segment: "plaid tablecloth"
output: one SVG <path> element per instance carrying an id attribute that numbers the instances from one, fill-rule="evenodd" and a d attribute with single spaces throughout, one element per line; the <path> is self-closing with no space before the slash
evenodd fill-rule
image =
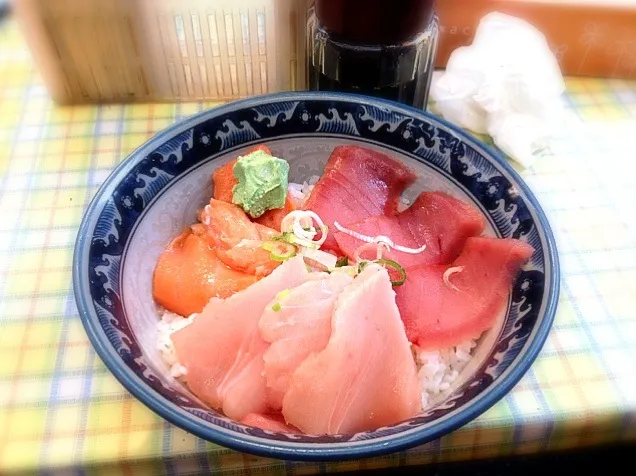
<path id="1" fill-rule="evenodd" d="M 275 474 L 304 474 L 529 453 L 636 438 L 636 82 L 569 79 L 567 98 L 572 127 L 568 134 L 555 142 L 553 154 L 522 173 L 548 213 L 558 240 L 563 274 L 561 299 L 554 327 L 539 358 L 515 389 L 498 404 L 465 428 L 423 447 L 383 458 L 337 464 L 315 464 L 282 462 L 242 454 L 202 441 L 164 421 L 130 396 L 111 375 L 92 350 L 74 304 L 71 285 L 72 250 L 79 222 L 91 197 L 115 165 L 154 133 L 186 116 L 211 106 L 207 104 L 61 107 L 53 106 L 14 23 L 0 24 L 0 473 L 65 470 L 72 474 L 197 474 L 202 471 L 224 474 L 246 474 L 270 471 Z"/>

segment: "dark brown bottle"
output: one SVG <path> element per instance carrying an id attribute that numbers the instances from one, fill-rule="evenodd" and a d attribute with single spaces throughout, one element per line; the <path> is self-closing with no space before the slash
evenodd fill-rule
<path id="1" fill-rule="evenodd" d="M 438 23 L 433 9 L 435 0 L 316 0 L 309 14 L 307 32 L 307 68 L 309 88 L 313 90 L 349 92 L 379 97 L 422 108 L 426 107 L 434 65 L 438 36 Z"/>

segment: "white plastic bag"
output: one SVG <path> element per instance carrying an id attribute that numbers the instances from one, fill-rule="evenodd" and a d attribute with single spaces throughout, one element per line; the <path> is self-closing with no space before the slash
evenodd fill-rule
<path id="1" fill-rule="evenodd" d="M 565 89 L 563 78 L 558 63 L 543 34 L 524 20 L 494 11 L 483 17 L 477 29 L 472 45 L 458 48 L 451 54 L 445 71 L 432 82 L 431 96 L 443 117 L 451 122 L 480 134 L 486 133 L 492 136 L 494 143 L 513 159 L 526 168 L 549 147 L 549 140 L 559 127 L 563 111 L 561 96 Z"/>

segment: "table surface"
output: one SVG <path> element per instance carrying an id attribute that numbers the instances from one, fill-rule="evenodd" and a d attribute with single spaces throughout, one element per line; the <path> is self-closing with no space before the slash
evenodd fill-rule
<path id="1" fill-rule="evenodd" d="M 89 468 L 95 474 L 196 474 L 202 470 L 234 475 L 270 471 L 276 474 L 305 474 L 509 455 L 636 439 L 636 213 L 632 207 L 636 202 L 636 83 L 587 79 L 568 79 L 566 100 L 572 128 L 554 141 L 553 153 L 521 173 L 545 209 L 556 235 L 562 268 L 561 297 L 554 327 L 538 359 L 516 388 L 490 410 L 465 427 L 428 445 L 383 458 L 334 464 L 291 463 L 244 455 L 203 441 L 167 423 L 136 400 L 114 379 L 93 351 L 82 326 L 72 295 L 72 253 L 78 226 L 91 197 L 116 164 L 157 131 L 212 104 L 164 104 L 57 107 L 50 100 L 14 22 L 0 23 L 0 473 L 68 468 L 72 472 Z"/>

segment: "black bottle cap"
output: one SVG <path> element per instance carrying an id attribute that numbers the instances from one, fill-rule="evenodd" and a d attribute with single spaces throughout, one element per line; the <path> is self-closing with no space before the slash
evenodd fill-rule
<path id="1" fill-rule="evenodd" d="M 394 45 L 403 42 L 425 30 L 429 24 L 433 13 L 435 0 L 315 0 L 315 13 L 319 23 L 331 34 L 336 35 L 344 41 L 370 45 Z"/>

